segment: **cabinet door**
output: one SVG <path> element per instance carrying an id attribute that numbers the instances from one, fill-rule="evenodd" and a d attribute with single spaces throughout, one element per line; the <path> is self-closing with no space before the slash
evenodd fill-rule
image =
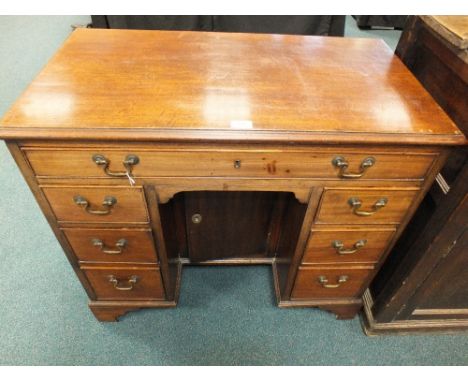
<path id="1" fill-rule="evenodd" d="M 414 298 L 414 309 L 411 314 L 410 319 L 424 319 L 445 318 L 449 319 L 462 318 L 468 318 L 468 229 L 465 229 L 454 243 L 447 256 L 443 257 L 429 276 L 420 287 Z"/>
<path id="2" fill-rule="evenodd" d="M 274 221 L 276 201 L 282 193 L 272 192 L 233 192 L 197 191 L 185 193 L 185 206 L 188 247 L 190 261 L 197 262 L 207 260 L 241 258 L 263 258 L 268 257 L 268 246 L 271 239 L 272 226 Z"/>

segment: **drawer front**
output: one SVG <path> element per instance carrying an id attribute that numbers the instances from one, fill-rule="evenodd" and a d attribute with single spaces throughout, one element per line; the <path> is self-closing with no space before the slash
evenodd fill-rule
<path id="1" fill-rule="evenodd" d="M 164 299 L 164 292 L 159 268 L 131 267 L 126 268 L 108 267 L 82 267 L 96 294 L 98 300 L 129 300 Z"/>
<path id="2" fill-rule="evenodd" d="M 158 259 L 154 246 L 151 230 L 147 229 L 136 230 L 132 229 L 94 229 L 68 228 L 63 230 L 76 255 L 80 261 L 87 262 L 139 262 L 156 263 Z"/>
<path id="3" fill-rule="evenodd" d="M 363 266 L 351 268 L 341 267 L 303 267 L 301 266 L 298 271 L 292 294 L 290 299 L 310 299 L 333 298 L 343 298 L 360 297 L 367 285 L 370 274 L 373 270 L 373 267 L 367 267 Z"/>
<path id="4" fill-rule="evenodd" d="M 389 243 L 395 232 L 395 229 L 375 230 L 370 227 L 367 229 L 323 231 L 312 231 L 308 241 L 306 250 L 301 263 L 331 263 L 362 262 L 377 262 Z"/>
<path id="5" fill-rule="evenodd" d="M 66 186 L 64 187 L 44 187 L 42 188 L 59 222 L 99 222 L 122 223 L 148 223 L 148 214 L 142 188 L 138 187 L 92 187 Z"/>
<path id="6" fill-rule="evenodd" d="M 312 178 L 320 178 L 335 179 L 339 178 L 354 179 L 423 179 L 434 158 L 434 154 L 398 154 L 376 153 L 366 154 L 366 148 L 353 151 L 339 151 L 322 150 L 300 152 L 263 150 L 259 151 L 238 151 L 228 150 L 211 151 L 207 150 L 193 151 L 182 150 L 162 151 L 141 150 L 130 148 L 126 150 L 114 150 L 106 148 L 93 150 L 24 148 L 26 155 L 34 171 L 37 176 L 68 177 L 120 177 L 126 179 L 125 172 L 130 171 L 134 177 L 194 176 L 221 177 Z M 353 178 L 362 174 L 362 178 Z"/>
<path id="7" fill-rule="evenodd" d="M 324 191 L 316 219 L 316 223 L 330 224 L 399 224 L 402 220 L 418 192 L 418 190 L 379 190 L 357 189 L 329 189 Z"/>

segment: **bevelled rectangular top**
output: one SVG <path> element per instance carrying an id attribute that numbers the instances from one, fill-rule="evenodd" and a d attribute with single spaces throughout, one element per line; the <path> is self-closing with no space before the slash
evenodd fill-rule
<path id="1" fill-rule="evenodd" d="M 77 29 L 7 113 L 1 123 L 0 138 L 151 140 L 217 140 L 352 143 L 456 144 L 465 142 L 463 135 L 402 63 L 381 40 L 329 37 L 204 32 Z"/>

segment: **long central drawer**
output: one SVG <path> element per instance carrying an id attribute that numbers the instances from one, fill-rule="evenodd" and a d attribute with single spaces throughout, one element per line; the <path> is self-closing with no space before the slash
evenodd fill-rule
<path id="1" fill-rule="evenodd" d="M 130 171 L 134 177 L 242 177 L 355 179 L 356 175 L 364 179 L 423 179 L 436 155 L 432 153 L 392 153 L 371 151 L 365 148 L 353 150 L 347 149 L 299 151 L 290 150 L 286 151 L 264 149 L 260 150 L 205 150 L 146 150 L 130 147 L 126 150 L 105 148 L 85 149 L 74 149 L 26 147 L 22 148 L 37 177 L 112 177 L 114 173 L 124 177 L 125 172 Z"/>

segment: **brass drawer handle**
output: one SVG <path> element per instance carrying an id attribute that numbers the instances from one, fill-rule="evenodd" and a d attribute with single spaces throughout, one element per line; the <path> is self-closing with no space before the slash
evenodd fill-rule
<path id="1" fill-rule="evenodd" d="M 91 209 L 91 207 L 88 201 L 83 197 L 78 195 L 73 197 L 73 199 L 75 203 L 79 206 L 84 208 L 86 212 L 90 214 L 97 215 L 106 215 L 110 214 L 113 206 L 117 203 L 117 199 L 115 197 L 111 196 L 106 196 L 103 201 L 102 205 L 104 206 L 104 209 L 99 210 L 95 210 Z"/>
<path id="2" fill-rule="evenodd" d="M 332 242 L 332 247 L 336 249 L 336 253 L 339 255 L 345 255 L 352 254 L 356 253 L 359 249 L 364 247 L 368 241 L 363 239 L 356 241 L 351 249 L 345 249 L 342 241 L 336 240 Z"/>
<path id="3" fill-rule="evenodd" d="M 328 280 L 326 276 L 319 276 L 318 279 L 319 283 L 325 288 L 337 288 L 344 284 L 344 283 L 348 281 L 349 277 L 350 276 L 344 275 L 342 275 L 337 278 L 337 283 L 335 284 L 328 284 Z"/>
<path id="4" fill-rule="evenodd" d="M 115 177 L 128 177 L 132 178 L 133 177 L 132 173 L 133 167 L 139 163 L 139 157 L 133 154 L 128 154 L 123 162 L 123 164 L 126 170 L 125 172 L 117 172 L 109 170 L 110 162 L 104 155 L 100 154 L 96 154 L 91 157 L 93 161 L 97 166 L 102 166 L 104 171 L 108 176 Z"/>
<path id="5" fill-rule="evenodd" d="M 359 210 L 362 205 L 362 204 L 361 200 L 355 197 L 353 197 L 348 200 L 348 202 L 352 208 L 352 212 L 356 215 L 361 216 L 370 216 L 374 214 L 380 209 L 384 207 L 385 207 L 388 202 L 387 198 L 381 198 L 376 201 L 372 207 L 372 211 L 361 211 Z"/>
<path id="6" fill-rule="evenodd" d="M 349 164 L 345 159 L 345 158 L 341 156 L 336 156 L 338 157 L 333 158 L 332 162 L 333 166 L 339 168 L 339 172 L 338 176 L 342 178 L 359 178 L 363 176 L 367 169 L 371 167 L 375 164 L 376 160 L 374 157 L 368 157 L 364 159 L 361 163 L 360 168 L 360 173 L 348 173 L 347 171 Z"/>
<path id="7" fill-rule="evenodd" d="M 138 280 L 138 277 L 135 275 L 130 276 L 127 280 L 121 280 L 117 279 L 114 275 L 109 275 L 108 278 L 109 282 L 114 285 L 113 286 L 116 290 L 123 291 L 131 291 L 134 287 Z"/>
<path id="8" fill-rule="evenodd" d="M 126 246 L 127 244 L 127 240 L 125 239 L 119 239 L 115 244 L 115 248 L 117 249 L 111 249 L 107 247 L 106 246 L 101 239 L 92 239 L 91 241 L 93 246 L 99 247 L 99 248 L 103 253 L 108 254 L 121 254 Z"/>

